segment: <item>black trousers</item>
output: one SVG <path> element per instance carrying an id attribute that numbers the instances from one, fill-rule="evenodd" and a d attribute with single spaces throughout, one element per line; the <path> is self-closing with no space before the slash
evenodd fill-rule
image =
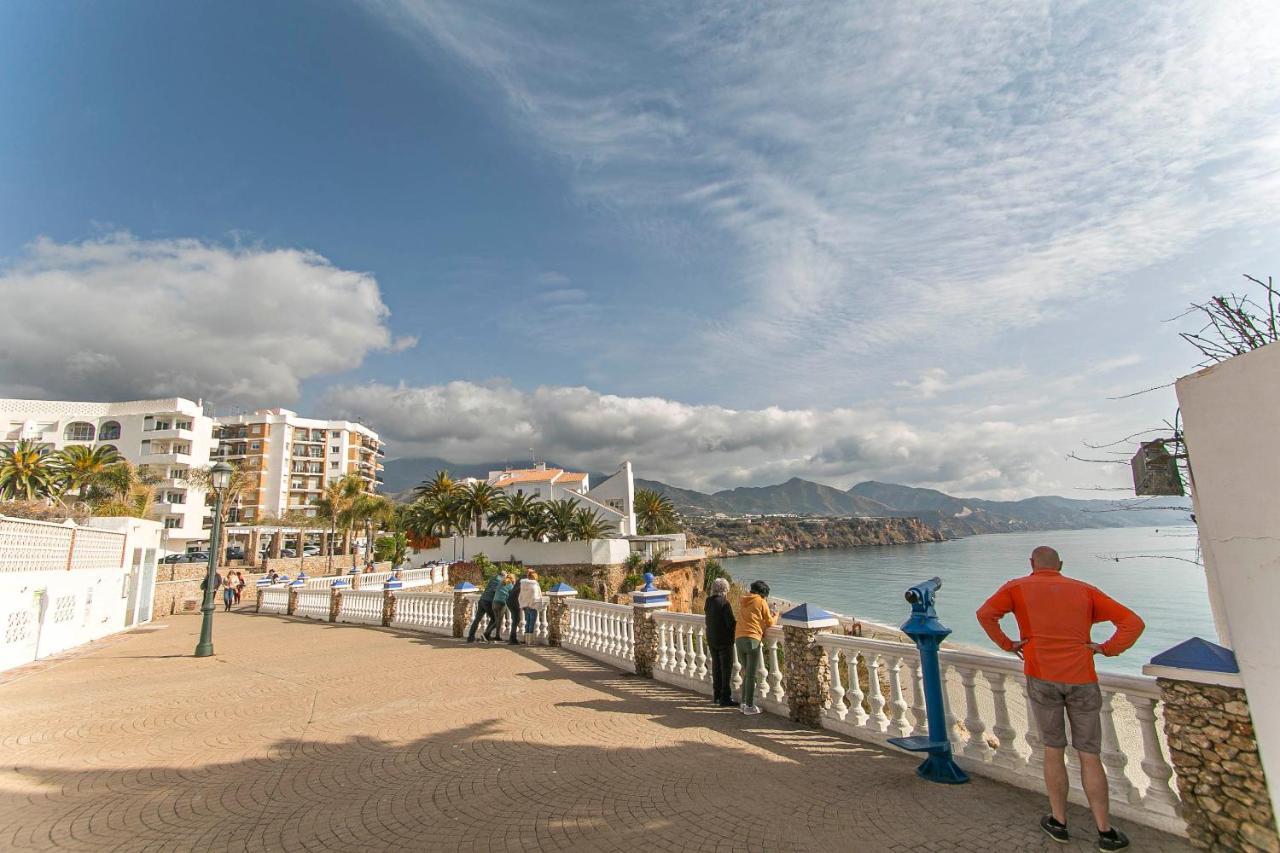
<path id="1" fill-rule="evenodd" d="M 731 702 L 731 682 L 734 657 L 734 649 L 732 645 L 721 648 L 709 648 L 712 666 L 713 697 L 716 702 Z"/>
<path id="2" fill-rule="evenodd" d="M 476 611 L 468 632 L 467 639 L 474 641 L 478 626 L 482 618 L 487 617 L 489 622 L 485 629 L 485 635 L 488 636 L 489 632 L 492 628 L 496 618 L 493 608 L 493 600 L 482 600 L 477 601 Z"/>

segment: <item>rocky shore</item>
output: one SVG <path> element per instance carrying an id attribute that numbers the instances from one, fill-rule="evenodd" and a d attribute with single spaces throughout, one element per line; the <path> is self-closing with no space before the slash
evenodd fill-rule
<path id="1" fill-rule="evenodd" d="M 942 541 L 944 535 L 915 518 L 775 518 L 718 520 L 700 519 L 689 522 L 690 545 L 705 546 L 712 555 L 724 557 L 821 548 L 839 548 L 872 545 L 904 544 Z"/>

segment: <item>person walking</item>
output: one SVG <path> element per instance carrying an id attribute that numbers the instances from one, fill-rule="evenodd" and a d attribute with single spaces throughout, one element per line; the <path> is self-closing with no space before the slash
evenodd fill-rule
<path id="1" fill-rule="evenodd" d="M 242 571 L 236 571 L 236 583 L 234 589 L 235 604 L 241 603 L 243 591 L 246 585 L 246 582 Z"/>
<path id="2" fill-rule="evenodd" d="M 713 699 L 720 707 L 732 707 L 731 688 L 731 679 L 735 639 L 736 619 L 727 598 L 730 586 L 727 580 L 722 577 L 714 580 L 704 606 L 706 629 L 706 640 L 712 660 Z"/>
<path id="3" fill-rule="evenodd" d="M 490 578 L 482 592 L 476 607 L 475 612 L 466 637 L 468 644 L 476 641 L 477 628 L 482 618 L 487 617 L 489 622 L 485 629 L 483 639 L 488 640 L 489 631 L 493 626 L 496 618 L 493 608 L 494 599 L 497 591 L 503 581 L 503 575 L 500 571 L 496 573 Z"/>
<path id="4" fill-rule="evenodd" d="M 503 577 L 501 586 L 496 591 L 493 606 L 494 619 L 486 629 L 484 636 L 486 640 L 493 640 L 500 639 L 502 633 L 501 614 L 507 609 L 509 600 L 512 596 L 516 583 L 516 579 L 513 573 L 506 573 Z M 494 636 L 489 636 L 491 631 Z"/>
<path id="5" fill-rule="evenodd" d="M 235 601 L 235 593 L 234 580 L 228 572 L 228 576 L 222 587 L 222 595 L 224 603 L 224 610 L 230 612 Z"/>
<path id="6" fill-rule="evenodd" d="M 1062 575 L 1063 562 L 1055 549 L 1040 545 L 1030 554 L 1031 574 L 1007 582 L 976 611 L 978 621 L 996 646 L 1023 659 L 1030 711 L 1043 746 L 1043 772 L 1051 813 L 1041 818 L 1040 827 L 1054 840 L 1065 844 L 1069 839 L 1067 824 L 1068 775 L 1065 764 L 1066 729 L 1069 722 L 1072 744 L 1080 761 L 1082 783 L 1098 832 L 1099 851 L 1117 851 L 1129 848 L 1129 839 L 1110 823 L 1107 777 L 1100 757 L 1102 734 L 1100 710 L 1103 703 L 1093 660 L 1095 655 L 1116 656 L 1133 646 L 1146 626 L 1140 617 L 1093 586 Z M 1102 644 L 1091 642 L 1091 625 L 1108 621 L 1116 626 L 1113 635 Z M 1006 635 L 998 622 L 1007 613 L 1015 614 L 1020 637 L 1016 642 Z"/>
<path id="7" fill-rule="evenodd" d="M 536 571 L 529 569 L 525 577 L 520 583 L 518 595 L 520 607 L 524 617 L 524 632 L 526 644 L 532 644 L 535 636 L 537 613 L 537 606 L 543 597 Z"/>
<path id="8" fill-rule="evenodd" d="M 741 667 L 742 683 L 740 699 L 740 709 L 743 714 L 752 715 L 761 713 L 761 709 L 755 705 L 755 691 L 757 670 L 764 633 L 777 622 L 777 616 L 766 601 L 771 589 L 765 581 L 757 580 L 750 585 L 750 593 L 741 599 L 734 635 L 737 657 Z"/>

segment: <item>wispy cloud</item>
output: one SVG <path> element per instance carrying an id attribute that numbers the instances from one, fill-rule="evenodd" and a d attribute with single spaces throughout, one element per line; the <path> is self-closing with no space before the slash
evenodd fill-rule
<path id="1" fill-rule="evenodd" d="M 1186 0 L 1169 5 L 991 2 L 931 6 L 928 14 L 908 4 L 713 3 L 595 4 L 581 18 L 544 3 L 398 1 L 377 5 L 401 31 L 478 72 L 532 137 L 573 164 L 579 191 L 637 215 L 682 209 L 718 229 L 742 247 L 728 311 L 710 319 L 698 342 L 742 372 L 781 388 L 832 389 L 832 372 L 874 353 L 955 350 L 981 345 L 1008 328 L 1026 328 L 1110 287 L 1133 286 L 1129 277 L 1222 229 L 1270 218 L 1280 181 L 1276 116 L 1280 105 L 1280 9 L 1273 4 Z"/>

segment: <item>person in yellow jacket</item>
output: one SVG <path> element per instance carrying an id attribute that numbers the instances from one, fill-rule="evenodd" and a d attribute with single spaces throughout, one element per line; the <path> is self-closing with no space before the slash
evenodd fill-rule
<path id="1" fill-rule="evenodd" d="M 735 634 L 735 647 L 741 668 L 742 683 L 740 701 L 740 709 L 743 714 L 752 715 L 761 712 L 754 702 L 757 670 L 762 640 L 766 631 L 776 623 L 778 616 L 770 607 L 767 600 L 771 589 L 766 582 L 758 580 L 751 584 L 750 593 L 741 599 Z"/>

